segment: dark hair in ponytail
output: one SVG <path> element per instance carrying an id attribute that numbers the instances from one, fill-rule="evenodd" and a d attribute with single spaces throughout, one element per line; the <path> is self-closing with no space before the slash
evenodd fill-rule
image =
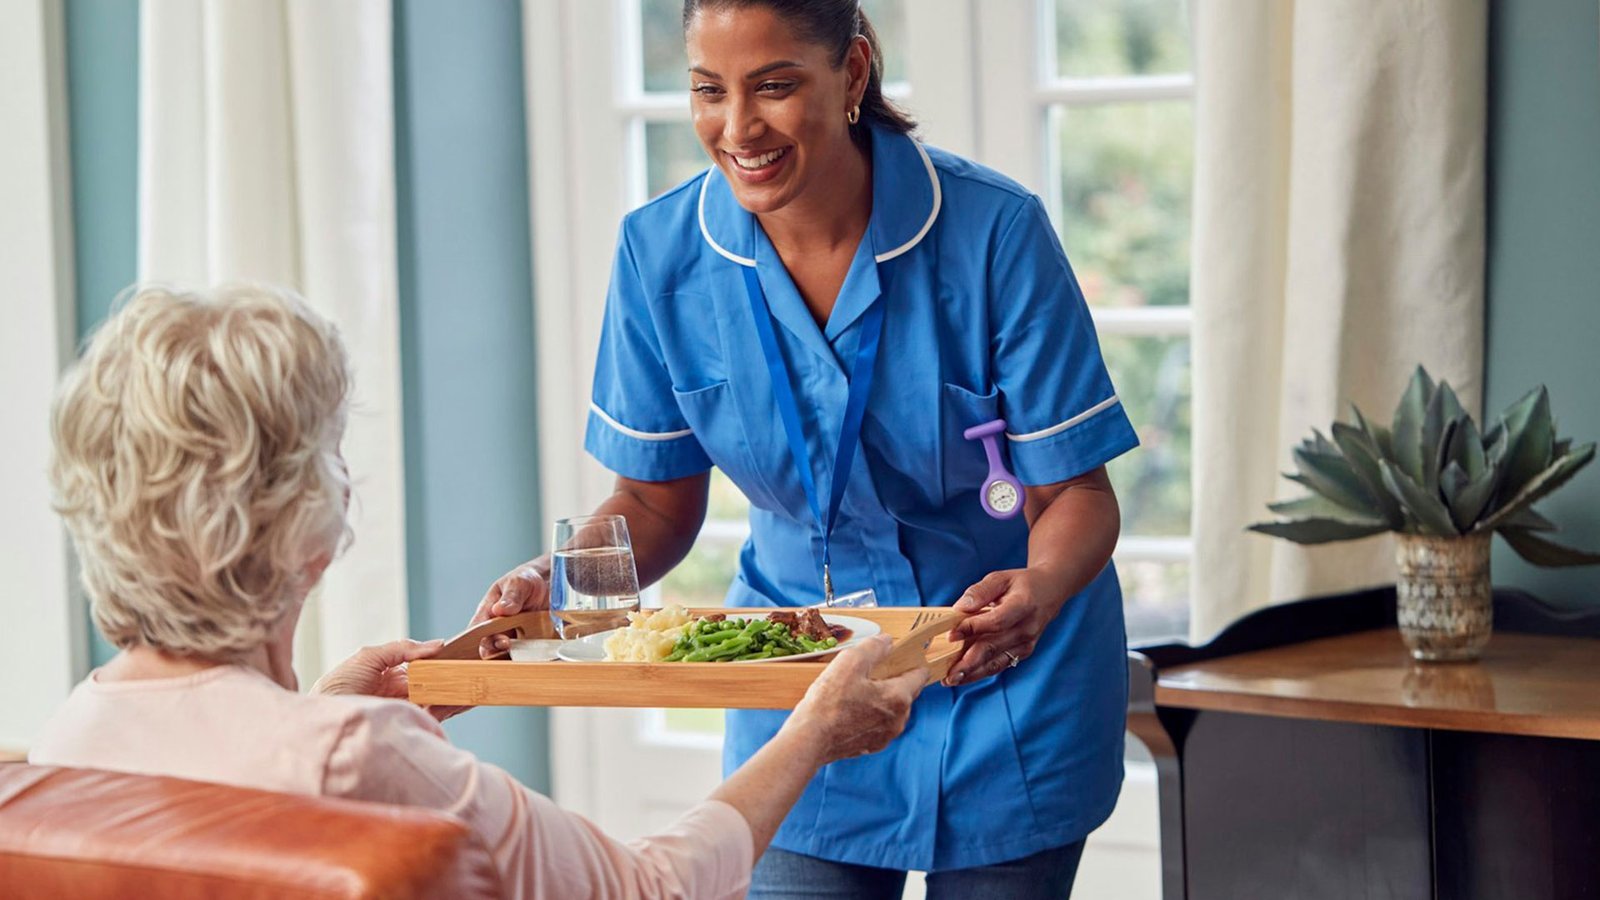
<path id="1" fill-rule="evenodd" d="M 912 134 L 918 125 L 912 117 L 882 94 L 883 56 L 877 35 L 866 15 L 860 8 L 859 0 L 683 0 L 683 24 L 686 32 L 695 15 L 704 9 L 766 7 L 791 24 L 802 39 L 832 50 L 831 63 L 835 68 L 843 64 L 856 36 L 865 37 L 871 49 L 871 68 L 860 106 L 860 120 L 851 129 L 852 137 L 860 144 L 866 144 L 867 124 L 874 123 L 896 133 Z"/>

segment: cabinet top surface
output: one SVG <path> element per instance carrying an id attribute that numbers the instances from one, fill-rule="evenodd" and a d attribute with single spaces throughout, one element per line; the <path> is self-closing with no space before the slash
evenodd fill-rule
<path id="1" fill-rule="evenodd" d="M 1395 628 L 1357 633 L 1234 655 L 1159 671 L 1154 700 L 1160 706 L 1402 726 L 1600 740 L 1600 640 L 1505 633 L 1495 634 L 1477 663 L 1413 663 Z"/>

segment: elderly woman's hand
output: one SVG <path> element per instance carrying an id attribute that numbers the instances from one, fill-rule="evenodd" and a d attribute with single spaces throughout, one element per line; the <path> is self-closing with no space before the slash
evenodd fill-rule
<path id="1" fill-rule="evenodd" d="M 872 668 L 888 656 L 893 642 L 886 636 L 878 636 L 841 652 L 812 684 L 784 727 L 808 732 L 824 763 L 880 751 L 904 730 L 914 699 L 928 681 L 928 669 L 923 666 L 890 678 L 872 679 Z"/>
<path id="2" fill-rule="evenodd" d="M 1060 591 L 1036 584 L 1035 573 L 1028 569 L 995 571 L 967 590 L 955 605 L 955 610 L 971 614 L 951 631 L 950 640 L 964 642 L 963 653 L 952 666 L 944 681 L 947 686 L 954 686 L 998 675 L 1031 655 L 1044 630 L 1061 610 Z"/>
<path id="3" fill-rule="evenodd" d="M 403 639 L 387 643 L 363 648 L 322 676 L 312 687 L 311 693 L 361 695 L 403 699 L 408 697 L 406 663 L 436 655 L 445 643 L 441 640 L 419 641 Z"/>
<path id="4" fill-rule="evenodd" d="M 521 564 L 494 582 L 484 595 L 469 623 L 469 628 L 491 618 L 513 615 L 525 611 L 549 609 L 548 581 L 550 570 L 549 556 Z M 481 640 L 479 648 L 480 656 L 487 658 L 508 650 L 512 639 L 510 635 L 498 635 Z"/>

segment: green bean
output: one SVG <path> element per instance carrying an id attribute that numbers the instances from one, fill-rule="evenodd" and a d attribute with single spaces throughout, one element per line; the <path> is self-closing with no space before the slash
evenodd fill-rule
<path id="1" fill-rule="evenodd" d="M 682 632 L 663 662 L 724 662 L 779 658 L 832 649 L 838 645 L 837 639 L 830 637 L 820 640 L 796 632 L 786 625 L 763 618 L 731 618 L 719 620 L 698 620 Z"/>
<path id="2" fill-rule="evenodd" d="M 708 661 L 719 661 L 731 659 L 746 651 L 752 643 L 748 636 L 740 636 L 725 642 L 715 649 L 710 651 L 708 655 Z"/>

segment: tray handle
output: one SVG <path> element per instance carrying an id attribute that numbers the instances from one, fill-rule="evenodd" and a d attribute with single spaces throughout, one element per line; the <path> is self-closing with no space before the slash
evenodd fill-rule
<path id="1" fill-rule="evenodd" d="M 926 665 L 930 671 L 929 684 L 942 680 L 963 648 L 958 645 L 942 651 L 931 658 L 925 655 L 934 637 L 949 631 L 958 622 L 968 616 L 953 609 L 946 609 L 938 612 L 932 612 L 896 641 L 888 657 L 876 665 L 872 673 L 874 678 L 892 677 L 910 670 L 919 665 Z"/>
<path id="2" fill-rule="evenodd" d="M 532 637 L 541 638 L 554 638 L 555 634 L 548 610 L 533 610 L 507 616 L 492 618 L 468 628 L 448 640 L 438 654 L 430 658 L 445 660 L 480 660 L 479 645 L 483 638 L 512 631 L 514 638 Z M 507 650 L 488 658 L 499 658 L 509 655 Z"/>

